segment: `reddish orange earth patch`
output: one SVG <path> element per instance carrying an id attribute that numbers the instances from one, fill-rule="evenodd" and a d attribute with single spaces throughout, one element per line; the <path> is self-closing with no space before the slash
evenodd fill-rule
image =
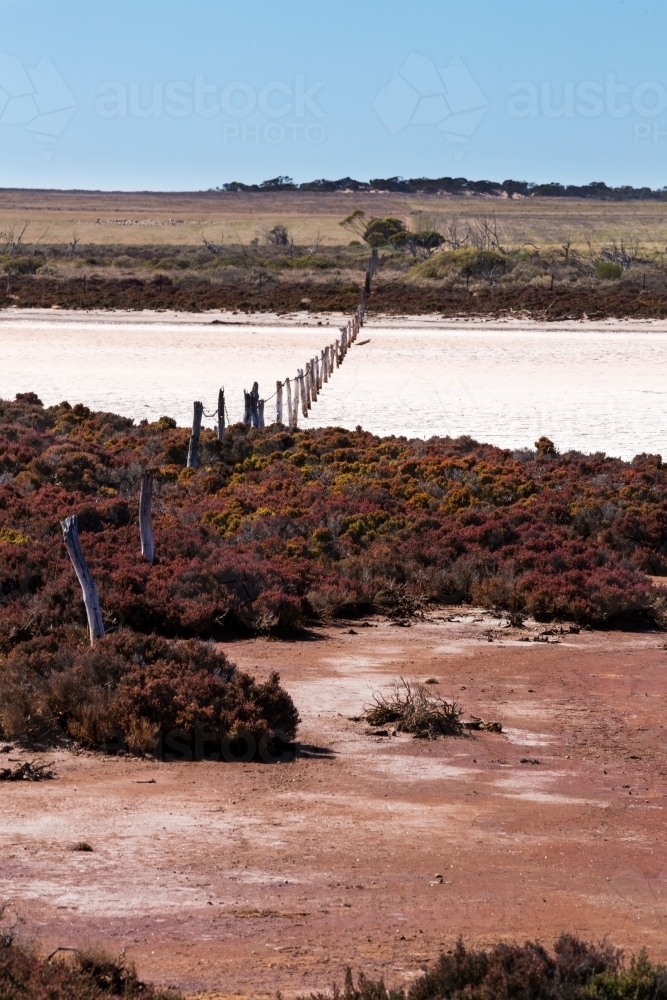
<path id="1" fill-rule="evenodd" d="M 20 936 L 45 948 L 95 943 L 133 958 L 142 977 L 195 994 L 254 996 L 303 993 L 341 981 L 346 964 L 394 985 L 409 983 L 429 961 L 461 935 L 468 944 L 537 937 L 548 944 L 563 930 L 635 950 L 646 944 L 653 959 L 667 960 L 666 711 L 667 648 L 660 633 L 558 633 L 533 641 L 544 628 L 507 629 L 487 615 L 471 613 L 431 619 L 404 629 L 382 622 L 322 628 L 306 641 L 283 642 L 264 639 L 225 644 L 233 661 L 263 677 L 275 668 L 300 708 L 302 755 L 288 764 L 165 763 L 69 752 L 52 753 L 58 778 L 51 782 L 3 785 L 0 802 L 0 896 L 20 918 Z M 501 721 L 505 731 L 425 742 L 406 735 L 378 737 L 351 719 L 397 676 L 440 681 L 430 689 L 460 700 L 466 714 Z M 14 749 L 0 755 L 1 762 L 34 756 Z M 92 853 L 70 850 L 80 840 L 91 844 Z"/>

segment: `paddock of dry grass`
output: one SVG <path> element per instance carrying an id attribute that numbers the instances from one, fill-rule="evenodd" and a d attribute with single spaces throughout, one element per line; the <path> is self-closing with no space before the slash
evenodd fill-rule
<path id="1" fill-rule="evenodd" d="M 233 192 L 170 193 L 76 192 L 0 189 L 0 230 L 20 230 L 27 221 L 26 242 L 33 243 L 41 237 L 46 245 L 63 245 L 75 238 L 85 245 L 144 245 L 189 246 L 202 245 L 202 236 L 229 244 L 248 244 L 255 238 L 262 242 L 264 232 L 281 223 L 288 228 L 297 244 L 305 246 L 319 238 L 329 247 L 347 245 L 352 236 L 339 222 L 358 207 L 371 217 L 397 216 L 416 229 L 421 221 L 457 218 L 462 224 L 481 214 L 494 212 L 509 244 L 531 242 L 543 248 L 559 248 L 569 241 L 580 251 L 586 250 L 588 240 L 599 246 L 613 241 L 640 242 L 648 252 L 664 252 L 667 241 L 667 203 L 658 201 L 616 202 L 558 198 L 512 199 L 442 195 L 410 195 L 387 193 Z"/>

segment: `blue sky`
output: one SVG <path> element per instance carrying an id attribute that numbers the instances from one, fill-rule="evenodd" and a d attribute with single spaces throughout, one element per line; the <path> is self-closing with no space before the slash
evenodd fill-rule
<path id="1" fill-rule="evenodd" d="M 188 190 L 214 187 L 231 180 L 257 182 L 283 173 L 299 181 L 322 177 L 444 176 L 584 183 L 592 180 L 657 187 L 667 184 L 667 2 L 618 0 L 526 0 L 453 2 L 346 0 L 212 2 L 208 0 L 115 0 L 108 4 L 77 0 L 0 0 L 2 31 L 0 66 L 0 185 L 69 188 Z"/>

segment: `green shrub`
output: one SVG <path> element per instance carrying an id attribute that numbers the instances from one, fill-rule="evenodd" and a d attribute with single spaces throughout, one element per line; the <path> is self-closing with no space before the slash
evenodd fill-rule
<path id="1" fill-rule="evenodd" d="M 499 275 L 503 274 L 513 266 L 514 261 L 496 250 L 480 250 L 470 247 L 455 250 L 443 251 L 434 254 L 426 260 L 415 266 L 410 272 L 411 276 L 438 279 L 457 273 L 468 274 L 472 277 L 487 277 L 489 273 L 495 272 Z"/>
<path id="2" fill-rule="evenodd" d="M 364 231 L 364 239 L 370 246 L 377 247 L 388 244 L 396 235 L 405 233 L 405 227 L 402 221 L 393 217 L 388 217 L 380 219 L 372 219 Z"/>
<path id="3" fill-rule="evenodd" d="M 605 260 L 601 260 L 596 263 L 595 269 L 597 277 L 602 280 L 618 280 L 622 275 L 623 271 L 622 264 Z"/>

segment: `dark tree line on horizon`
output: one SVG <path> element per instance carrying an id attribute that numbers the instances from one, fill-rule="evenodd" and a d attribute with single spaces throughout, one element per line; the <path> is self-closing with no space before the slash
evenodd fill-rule
<path id="1" fill-rule="evenodd" d="M 378 178 L 365 182 L 348 177 L 337 180 L 321 179 L 297 184 L 288 176 L 281 175 L 258 184 L 247 184 L 237 181 L 228 182 L 215 190 L 222 192 L 257 192 L 294 191 L 332 193 L 340 191 L 368 192 L 373 191 L 413 194 L 429 194 L 482 195 L 500 197 L 562 197 L 620 201 L 639 200 L 667 200 L 667 187 L 656 189 L 645 187 L 636 188 L 630 185 L 611 187 L 603 182 L 594 182 L 584 185 L 565 185 L 555 182 L 540 184 L 522 181 L 506 180 L 501 183 L 484 180 L 473 181 L 462 177 L 422 178 L 406 179 L 400 176 L 382 179 Z"/>

